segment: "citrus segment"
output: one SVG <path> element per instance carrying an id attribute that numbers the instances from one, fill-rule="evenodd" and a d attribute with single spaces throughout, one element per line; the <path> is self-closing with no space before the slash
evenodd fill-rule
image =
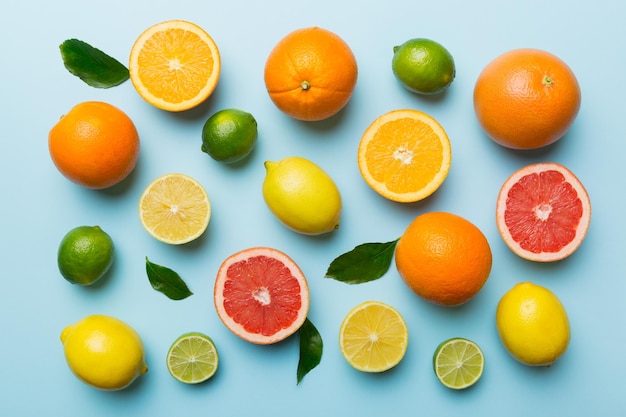
<path id="1" fill-rule="evenodd" d="M 522 48 L 505 52 L 486 65 L 477 79 L 473 94 L 474 109 L 479 123 L 489 137 L 500 145 L 514 149 L 533 149 L 549 145 L 560 139 L 572 125 L 579 111 L 581 103 L 581 90 L 575 75 L 565 62 L 549 52 L 528 48 Z"/>
<path id="2" fill-rule="evenodd" d="M 184 174 L 174 173 L 164 175 L 154 180 L 144 191 L 140 198 L 139 205 L 139 214 L 141 222 L 146 231 L 158 240 L 170 244 L 182 244 L 187 243 L 197 238 L 204 233 L 210 220 L 211 208 L 208 196 L 202 185 L 194 179 Z"/>
<path id="3" fill-rule="evenodd" d="M 130 78 L 136 90 L 146 101 L 160 109 L 171 111 L 181 111 L 193 108 L 208 98 L 214 90 L 218 82 L 221 64 L 219 51 L 214 41 L 206 31 L 192 23 L 180 20 L 169 20 L 150 27 L 139 36 L 132 47 L 129 62 Z"/>
<path id="4" fill-rule="evenodd" d="M 463 338 L 453 338 L 443 342 L 436 348 L 433 359 L 433 365 L 435 374 L 440 382 L 445 386 L 452 389 L 465 389 L 475 384 L 482 376 L 484 369 L 484 356 L 482 351 L 476 343 Z"/>
<path id="5" fill-rule="evenodd" d="M 546 162 L 526 166 L 513 173 L 502 186 L 497 199 L 496 216 L 498 229 L 503 239 L 512 251 L 523 258 L 534 261 L 543 262 L 557 261 L 570 255 L 579 247 L 587 233 L 591 216 L 591 206 L 588 194 L 581 182 L 568 168 L 556 163 Z"/>
<path id="6" fill-rule="evenodd" d="M 448 173 L 451 161 L 451 146 L 445 130 L 433 117 L 416 110 L 394 110 L 379 117 L 368 127 L 362 136 L 358 150 L 358 164 L 362 175 L 367 184 L 382 196 L 397 202 L 414 202 L 424 199 L 436 191 L 444 181 Z"/>
<path id="7" fill-rule="evenodd" d="M 365 372 L 383 372 L 396 366 L 403 358 L 406 352 L 408 344 L 408 330 L 402 315 L 394 308 L 384 303 L 376 301 L 367 301 L 356 306 L 345 317 L 341 325 L 339 336 L 339 343 L 342 354 L 348 363 L 356 369 Z"/>
<path id="8" fill-rule="evenodd" d="M 309 307 L 309 290 L 305 276 L 295 262 L 283 252 L 268 247 L 257 247 L 243 250 L 228 257 L 219 268 L 214 287 L 214 302 L 218 315 L 226 327 L 236 335 L 247 341 L 258 344 L 269 344 L 278 342 L 288 337 L 297 331 L 305 321 Z"/>
<path id="9" fill-rule="evenodd" d="M 319 121 L 335 115 L 348 103 L 356 84 L 358 71 L 355 57 L 347 43 L 337 35 L 327 30 L 316 27 L 297 29 L 287 35 L 277 43 L 270 53 L 266 62 L 264 73 L 264 81 L 271 100 L 283 112 L 293 118 L 305 121 Z"/>
<path id="10" fill-rule="evenodd" d="M 201 333 L 195 332 L 191 332 L 182 335 L 173 342 L 168 351 L 166 359 L 167 366 L 170 373 L 174 378 L 181 382 L 189 384 L 196 384 L 206 381 L 214 375 L 218 367 L 218 353 L 215 345 L 209 337 Z"/>

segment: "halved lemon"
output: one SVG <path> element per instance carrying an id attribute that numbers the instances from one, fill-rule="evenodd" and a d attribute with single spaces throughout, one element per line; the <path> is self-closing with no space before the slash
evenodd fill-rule
<path id="1" fill-rule="evenodd" d="M 187 243 L 201 236 L 205 231 L 210 220 L 211 208 L 208 196 L 203 186 L 196 180 L 186 175 L 178 173 L 171 173 L 159 177 L 149 184 L 140 197 L 139 206 L 139 214 L 142 225 L 150 235 L 162 242 L 175 245 Z"/>
<path id="2" fill-rule="evenodd" d="M 397 365 L 404 357 L 408 346 L 408 330 L 402 315 L 394 308 L 384 303 L 377 301 L 368 301 L 355 306 L 345 317 L 340 328 L 339 341 L 341 353 L 349 364 L 356 369 L 365 372 L 382 372 L 390 369 Z"/>

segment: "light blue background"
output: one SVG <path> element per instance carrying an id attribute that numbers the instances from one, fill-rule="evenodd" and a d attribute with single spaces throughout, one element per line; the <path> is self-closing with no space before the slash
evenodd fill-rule
<path id="1" fill-rule="evenodd" d="M 299 1 L 104 1 L 7 1 L 0 15 L 1 86 L 2 260 L 0 416 L 164 416 L 192 414 L 226 416 L 474 415 L 490 416 L 625 415 L 626 368 L 624 218 L 624 51 L 626 6 L 617 0 L 572 1 L 507 1 L 487 0 L 343 2 L 335 0 Z M 441 209 L 464 216 L 481 228 L 489 240 L 494 254 L 493 272 L 483 290 L 468 304 L 451 310 L 429 304 L 407 291 L 394 268 L 377 282 L 352 287 L 323 277 L 331 259 L 362 242 L 395 240 L 418 213 Z M 57 45 L 72 36 L 88 42 L 126 63 L 133 41 L 149 25 L 176 17 L 200 24 L 212 35 L 222 52 L 222 74 L 216 93 L 201 107 L 178 115 L 160 111 L 143 102 L 129 82 L 107 90 L 90 88 L 64 70 Z M 275 346 L 255 346 L 233 336 L 218 320 L 212 301 L 214 276 L 222 260 L 235 251 L 257 245 L 275 246 L 295 258 L 309 279 L 312 301 L 310 316 L 326 342 L 321 364 L 296 386 L 297 337 Z M 481 68 L 501 52 L 518 47 L 538 47 L 557 54 L 571 66 L 582 86 L 582 108 L 572 128 L 562 141 L 542 151 L 522 153 L 505 150 L 487 139 L 476 122 L 472 106 L 472 88 Z M 501 241 L 494 222 L 495 199 L 501 183 L 516 169 L 528 163 L 548 160 L 563 163 L 586 185 L 594 207 L 590 230 L 581 248 L 571 258 L 555 264 L 535 264 L 516 257 Z M 453 163 L 447 180 L 436 194 L 420 203 L 405 206 L 385 200 L 367 187 L 357 170 L 356 151 L 362 132 L 377 115 L 397 108 L 416 108 L 435 116 L 447 130 L 453 147 Z M 266 56 L 278 40 L 294 29 L 315 25 L 335 31 L 352 47 L 359 65 L 359 79 L 351 102 L 340 115 L 325 122 L 307 124 L 290 119 L 275 108 L 264 90 L 263 71 Z M 54 168 L 47 150 L 47 132 L 65 111 L 85 100 L 103 100 L 129 113 L 139 129 L 142 147 L 137 169 L 123 184 L 106 191 L 87 190 L 70 183 Z M 144 340 L 150 371 L 125 392 L 101 392 L 79 382 L 66 367 L 59 335 L 64 326 L 92 313 L 112 314 L 135 327 Z M 517 282 L 528 280 L 548 287 L 560 297 L 570 316 L 572 336 L 568 351 L 551 369 L 524 367 L 509 356 L 499 342 L 494 325 L 494 311 L 500 296 Z M 306 237 L 287 230 L 272 216 L 262 200 L 263 161 L 301 154 L 319 164 L 336 180 L 345 201 L 341 230 L 324 237 Z M 183 247 L 171 247 L 154 240 L 142 229 L 137 216 L 138 197 L 153 177 L 170 172 L 184 172 L 202 181 L 212 200 L 213 216 L 204 238 Z M 409 352 L 396 369 L 380 375 L 363 374 L 349 367 L 338 350 L 337 335 L 340 322 L 351 307 L 370 298 L 393 304 L 405 316 L 410 332 Z M 406 92 L 394 79 L 390 66 L 393 46 L 414 37 L 428 37 L 443 43 L 455 57 L 458 76 L 445 96 L 428 99 Z M 93 288 L 73 287 L 60 276 L 55 262 L 58 242 L 71 227 L 98 224 L 113 237 L 117 249 L 114 267 L 104 283 Z M 233 106 L 252 112 L 259 124 L 259 144 L 247 163 L 234 167 L 220 165 L 200 151 L 202 124 L 214 111 Z M 482 381 L 463 393 L 448 390 L 435 381 L 430 360 L 439 341 L 455 336 L 469 337 L 481 345 L 488 360 Z M 168 347 L 179 334 L 199 330 L 212 336 L 220 351 L 220 369 L 214 379 L 200 386 L 184 386 L 170 377 L 163 361 Z M 144 269 L 144 257 L 177 270 L 195 294 L 184 301 L 171 301 L 150 287 Z"/>

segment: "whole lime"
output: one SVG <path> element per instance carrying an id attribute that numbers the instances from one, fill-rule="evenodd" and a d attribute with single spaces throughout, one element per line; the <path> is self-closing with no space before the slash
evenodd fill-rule
<path id="1" fill-rule="evenodd" d="M 201 150 L 216 160 L 225 163 L 232 163 L 240 161 L 250 154 L 256 143 L 258 134 L 257 123 L 255 119 L 250 113 L 237 109 L 225 109 L 215 113 L 205 122 L 202 132 L 202 145 Z"/>
<path id="2" fill-rule="evenodd" d="M 111 237 L 98 226 L 79 226 L 69 231 L 63 238 L 59 246 L 57 255 L 58 267 L 63 277 L 68 281 L 74 284 L 85 285 L 91 285 L 103 277 L 109 269 L 113 263 L 114 247 Z"/>
<path id="3" fill-rule="evenodd" d="M 393 48 L 392 69 L 395 76 L 405 88 L 413 92 L 421 94 L 436 94 L 445 90 L 455 78 L 456 72 L 454 59 L 448 50 L 439 43 L 429 39 L 421 38 L 415 38 Z"/>

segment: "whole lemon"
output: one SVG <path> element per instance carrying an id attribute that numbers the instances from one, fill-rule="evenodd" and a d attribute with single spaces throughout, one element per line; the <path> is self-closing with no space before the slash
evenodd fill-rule
<path id="1" fill-rule="evenodd" d="M 148 368 L 145 363 L 143 343 L 136 331 L 126 323 L 116 318 L 104 315 L 90 315 L 63 329 L 60 338 L 64 346 L 64 351 L 67 362 L 73 373 L 82 381 L 94 387 L 105 390 L 119 390 L 127 387 L 138 377 L 146 372 Z"/>
<path id="2" fill-rule="evenodd" d="M 276 162 L 265 161 L 266 174 L 263 184 L 263 196 L 271 212 L 287 227 L 297 232 L 309 235 L 317 235 L 333 231 L 338 228 L 342 209 L 342 201 L 340 193 L 332 178 L 316 164 L 304 158 L 296 156 L 291 156 Z"/>
<path id="3" fill-rule="evenodd" d="M 524 282 L 516 285 L 505 294 L 498 303 L 496 314 L 496 323 L 499 336 L 503 344 L 509 353 L 520 362 L 532 366 L 549 366 L 559 358 L 567 349 L 570 338 L 570 328 L 567 313 L 557 296 L 547 288 L 528 282 Z"/>

